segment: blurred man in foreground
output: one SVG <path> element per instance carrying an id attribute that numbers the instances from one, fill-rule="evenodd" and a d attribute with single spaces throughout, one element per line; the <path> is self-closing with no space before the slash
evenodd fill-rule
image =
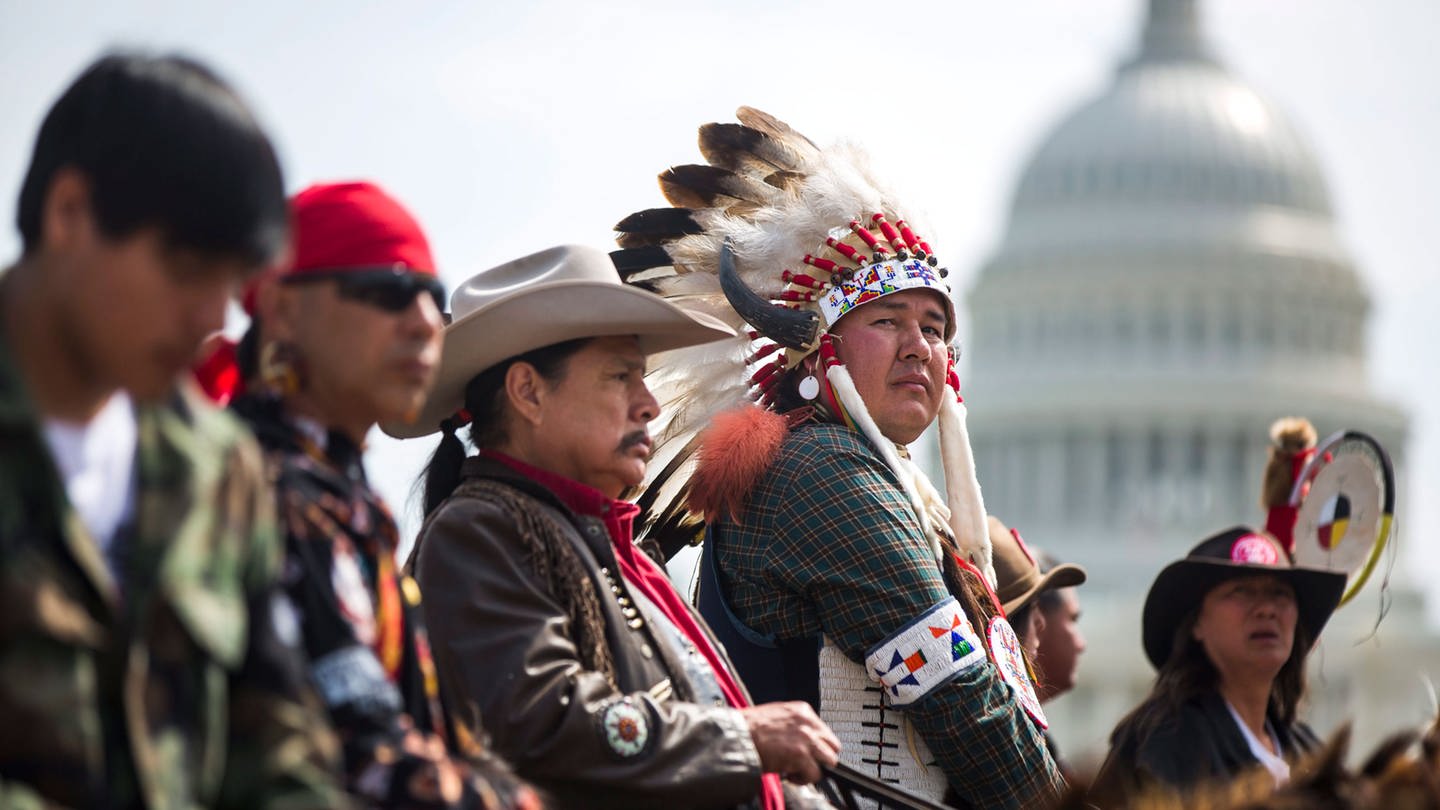
<path id="1" fill-rule="evenodd" d="M 21 259 L 0 278 L 0 615 L 0 767 L 0 806 L 298 808 L 344 806 L 335 773 L 337 749 L 299 669 L 293 639 L 274 611 L 281 551 L 259 453 L 246 432 L 180 380 L 204 337 L 220 328 L 231 290 L 277 258 L 286 241 L 286 209 L 280 170 L 271 145 L 242 101 L 208 69 L 185 58 L 111 55 L 90 66 L 51 109 L 42 126 L 18 201 Z"/>

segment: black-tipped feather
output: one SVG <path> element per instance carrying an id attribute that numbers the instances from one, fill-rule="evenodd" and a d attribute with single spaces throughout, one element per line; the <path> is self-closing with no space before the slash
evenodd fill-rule
<path id="1" fill-rule="evenodd" d="M 657 543 L 667 561 L 672 558 L 685 546 L 698 544 L 703 538 L 705 526 L 703 519 L 683 509 L 674 509 L 668 511 L 653 522 L 644 534 L 644 540 Z M 685 490 L 689 488 L 687 483 Z"/>
<path id="2" fill-rule="evenodd" d="M 810 152 L 818 152 L 818 147 L 807 137 L 791 128 L 788 124 L 763 111 L 747 106 L 742 106 L 737 109 L 736 116 L 743 124 L 778 139 L 785 140 L 802 148 L 801 144 L 808 146 Z"/>
<path id="3" fill-rule="evenodd" d="M 660 245 L 693 234 L 703 233 L 703 227 L 693 218 L 691 208 L 653 208 L 632 214 L 613 227 L 619 234 L 616 238 L 621 248 L 635 248 L 650 245 Z"/>
<path id="4" fill-rule="evenodd" d="M 655 477 L 635 502 L 638 507 L 645 513 L 652 511 L 655 501 L 670 478 L 694 455 L 700 444 L 700 434 L 698 433 L 689 439 L 686 443 Z"/>
<path id="5" fill-rule="evenodd" d="M 784 140 L 774 138 L 758 130 L 740 124 L 711 123 L 701 126 L 699 132 L 699 144 L 701 152 L 711 164 L 735 171 L 766 175 L 776 171 L 800 171 L 808 159 Z"/>
<path id="6" fill-rule="evenodd" d="M 622 219 L 613 230 L 629 233 L 651 233 L 695 234 L 703 231 L 702 226 L 694 219 L 692 210 L 688 208 L 667 207 L 646 209 L 632 214 Z"/>
<path id="7" fill-rule="evenodd" d="M 722 215 L 747 219 L 792 191 L 807 177 L 806 170 L 821 154 L 813 142 L 774 117 L 748 106 L 736 112 L 741 124 L 708 124 L 699 129 L 700 151 L 712 165 L 681 165 L 660 174 L 659 185 L 674 209 L 653 209 L 632 214 L 615 227 L 622 249 L 610 254 L 625 281 L 651 291 L 689 269 L 675 266 L 662 245 L 689 235 L 704 233 L 706 225 Z M 667 560 L 686 545 L 696 544 L 704 537 L 704 518 L 688 509 L 688 465 L 700 441 L 695 432 L 639 494 L 636 502 L 642 511 L 636 527 L 642 542 L 659 544 Z M 817 315 L 774 306 L 740 281 L 728 244 L 722 255 L 719 279 L 728 299 L 743 298 L 750 305 L 736 310 L 767 335 L 773 330 L 786 334 L 781 344 L 811 347 L 819 321 Z M 684 295 L 671 292 L 671 302 L 683 302 Z"/>
<path id="8" fill-rule="evenodd" d="M 621 248 L 628 249 L 640 248 L 650 246 L 662 246 L 675 240 L 675 236 L 640 233 L 616 233 L 616 242 Z"/>
<path id="9" fill-rule="evenodd" d="M 610 256 L 622 279 L 628 282 L 633 275 L 655 268 L 672 266 L 673 261 L 666 250 L 659 246 L 645 246 L 611 251 Z"/>
<path id="10" fill-rule="evenodd" d="M 681 548 L 698 540 L 704 529 L 703 518 L 691 512 L 688 507 L 690 484 L 688 479 L 670 495 L 665 503 L 657 504 L 657 500 L 664 494 L 670 479 L 679 472 L 698 450 L 701 443 L 701 433 L 696 433 L 687 440 L 685 444 L 646 487 L 634 502 L 641 510 L 639 537 L 657 542 L 667 560 L 674 556 Z"/>
<path id="11" fill-rule="evenodd" d="M 692 208 L 728 208 L 739 202 L 758 204 L 765 204 L 775 196 L 775 190 L 765 184 L 720 167 L 691 164 L 673 167 L 659 176 L 660 186 L 668 201 L 674 206 Z"/>
<path id="12" fill-rule="evenodd" d="M 785 167 L 772 164 L 755 153 L 769 137 L 757 130 L 739 124 L 709 123 L 700 126 L 698 140 L 701 153 L 709 163 L 732 171 L 765 174 Z"/>
<path id="13" fill-rule="evenodd" d="M 789 190 L 797 185 L 807 177 L 806 173 L 794 171 L 786 171 L 782 170 L 771 173 L 764 178 L 764 182 L 770 185 L 783 190 Z"/>

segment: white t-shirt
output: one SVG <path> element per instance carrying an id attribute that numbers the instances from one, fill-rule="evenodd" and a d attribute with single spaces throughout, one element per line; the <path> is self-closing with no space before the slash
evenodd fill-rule
<path id="1" fill-rule="evenodd" d="M 82 424 L 46 418 L 42 425 L 44 435 L 65 487 L 68 498 L 101 551 L 109 560 L 109 551 L 119 530 L 134 516 L 136 504 L 137 486 L 135 470 L 138 440 L 138 430 L 134 406 L 127 393 L 116 392 L 91 422 Z"/>
<path id="2" fill-rule="evenodd" d="M 1288 781 L 1290 773 L 1290 765 L 1277 753 L 1282 750 L 1278 739 L 1266 721 L 1266 732 L 1272 743 L 1275 753 L 1266 748 L 1253 733 L 1233 706 L 1227 700 L 1226 705 L 1232 717 L 1244 736 L 1252 754 L 1273 776 L 1277 787 L 1284 786 Z"/>

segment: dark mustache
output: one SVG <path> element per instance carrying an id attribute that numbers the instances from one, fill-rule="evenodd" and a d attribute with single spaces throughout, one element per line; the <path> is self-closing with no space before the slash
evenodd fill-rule
<path id="1" fill-rule="evenodd" d="M 648 432 L 644 430 L 638 430 L 624 436 L 617 450 L 619 452 L 624 452 L 634 446 L 645 443 L 649 440 Z"/>

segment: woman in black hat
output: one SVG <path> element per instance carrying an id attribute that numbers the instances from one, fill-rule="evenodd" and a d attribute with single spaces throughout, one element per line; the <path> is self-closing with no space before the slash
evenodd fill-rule
<path id="1" fill-rule="evenodd" d="M 1345 583 L 1344 574 L 1293 566 L 1279 543 L 1268 534 L 1238 526 L 1202 541 L 1183 559 L 1165 567 L 1150 589 L 1143 612 L 1143 641 L 1147 657 L 1159 671 L 1151 694 L 1118 724 L 1111 737 L 1111 750 L 1097 777 L 1092 798 L 1103 807 L 1121 806 L 1130 797 L 1153 788 L 1188 789 L 1202 784 L 1228 781 L 1244 773 L 1270 774 L 1277 786 L 1288 779 L 1290 761 L 1319 747 L 1314 734 L 1296 719 L 1296 707 L 1305 690 L 1305 661 L 1312 644 L 1337 605 Z"/>

